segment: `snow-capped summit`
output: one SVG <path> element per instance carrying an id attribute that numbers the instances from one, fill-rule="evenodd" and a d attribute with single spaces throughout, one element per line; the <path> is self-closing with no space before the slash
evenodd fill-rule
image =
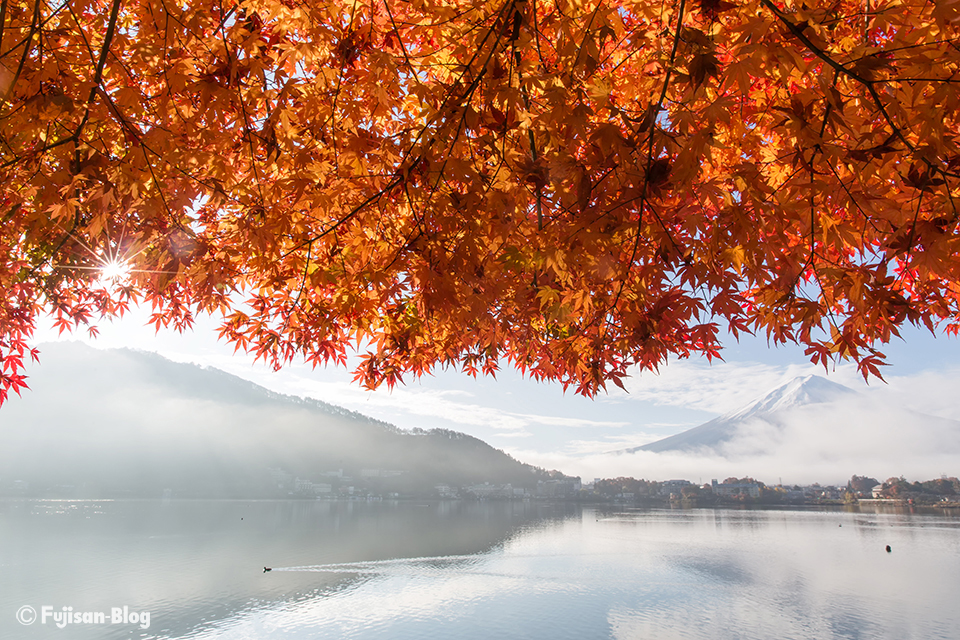
<path id="1" fill-rule="evenodd" d="M 759 399 L 736 411 L 727 414 L 717 419 L 743 420 L 751 417 L 762 416 L 794 407 L 831 402 L 847 397 L 851 398 L 859 394 L 856 391 L 816 375 L 808 375 L 795 378 L 770 391 Z"/>
<path id="2" fill-rule="evenodd" d="M 788 414 L 793 410 L 811 405 L 830 403 L 849 398 L 854 398 L 859 395 L 857 391 L 815 375 L 808 375 L 795 378 L 772 390 L 753 402 L 739 409 L 721 416 L 697 427 L 643 446 L 627 449 L 625 453 L 640 451 L 660 452 L 690 450 L 715 447 L 733 438 L 744 423 L 758 418 L 771 423 L 779 422 L 778 416 Z"/>

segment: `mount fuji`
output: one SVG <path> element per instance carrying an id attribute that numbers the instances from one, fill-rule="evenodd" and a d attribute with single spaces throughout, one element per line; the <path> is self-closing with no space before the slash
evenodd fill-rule
<path id="1" fill-rule="evenodd" d="M 815 375 L 796 378 L 774 389 L 748 405 L 681 433 L 639 447 L 618 451 L 622 453 L 652 452 L 695 453 L 741 458 L 767 454 L 788 444 L 803 441 L 804 446 L 815 446 L 825 453 L 842 442 L 861 442 L 875 440 L 881 436 L 874 428 L 893 419 L 902 426 L 899 430 L 903 436 L 912 433 L 922 437 L 937 432 L 937 441 L 951 450 L 960 450 L 960 422 L 925 415 L 897 406 L 882 406 L 867 395 Z"/>

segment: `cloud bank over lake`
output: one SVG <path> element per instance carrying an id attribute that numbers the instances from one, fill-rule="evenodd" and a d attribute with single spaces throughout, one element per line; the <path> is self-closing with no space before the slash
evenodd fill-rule
<path id="1" fill-rule="evenodd" d="M 854 473 L 882 478 L 902 475 L 911 479 L 929 479 L 943 474 L 956 475 L 960 469 L 960 421 L 921 413 L 895 402 L 880 400 L 875 394 L 858 393 L 814 376 L 794 380 L 749 404 L 683 434 L 659 442 L 611 451 L 545 455 L 533 451 L 513 452 L 534 464 L 561 467 L 586 478 L 628 476 L 661 479 L 677 477 L 695 480 L 750 475 L 769 483 L 843 482 Z M 579 446 L 598 448 L 602 443 L 581 442 Z"/>

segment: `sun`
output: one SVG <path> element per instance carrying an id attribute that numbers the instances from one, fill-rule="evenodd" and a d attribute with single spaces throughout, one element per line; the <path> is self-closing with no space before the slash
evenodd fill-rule
<path id="1" fill-rule="evenodd" d="M 115 283 L 124 281 L 129 278 L 131 271 L 131 266 L 127 261 L 115 258 L 103 262 L 100 268 L 99 280 L 103 282 Z"/>

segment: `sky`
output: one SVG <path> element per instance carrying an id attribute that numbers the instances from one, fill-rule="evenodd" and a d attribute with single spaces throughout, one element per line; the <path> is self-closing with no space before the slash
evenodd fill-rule
<path id="1" fill-rule="evenodd" d="M 192 332 L 156 331 L 146 324 L 147 313 L 135 312 L 122 319 L 99 324 L 100 336 L 91 340 L 84 332 L 59 336 L 48 326 L 39 327 L 34 342 L 42 347 L 43 342 L 61 339 L 81 340 L 97 348 L 127 347 L 156 352 L 172 360 L 216 367 L 280 393 L 314 398 L 374 417 L 402 428 L 447 428 L 471 434 L 525 462 L 589 478 L 623 475 L 656 479 L 751 475 L 767 481 L 838 481 L 857 474 L 924 476 L 960 475 L 960 456 L 937 457 L 935 444 L 906 456 L 900 438 L 904 429 L 902 417 L 871 418 L 868 432 L 851 430 L 846 439 L 835 432 L 807 430 L 781 442 L 777 456 L 734 460 L 655 454 L 617 456 L 610 453 L 662 439 L 738 409 L 798 375 L 816 374 L 858 390 L 880 405 L 960 420 L 960 395 L 954 390 L 960 375 L 960 340 L 915 329 L 904 331 L 904 338 L 880 348 L 889 356 L 883 382 L 874 379 L 866 385 L 853 364 L 840 364 L 827 371 L 811 364 L 797 345 L 769 348 L 763 338 L 728 338 L 722 362 L 699 359 L 671 361 L 657 373 L 639 372 L 626 382 L 627 393 L 615 387 L 591 400 L 563 390 L 559 384 L 536 382 L 512 370 L 503 370 L 495 378 L 473 378 L 454 371 L 444 371 L 394 388 L 369 391 L 352 382 L 351 369 L 293 364 L 275 372 L 216 339 L 216 320 L 201 317 Z M 818 438 L 822 440 L 818 455 L 805 445 Z M 845 455 L 837 457 L 822 453 L 826 449 L 841 449 Z"/>

